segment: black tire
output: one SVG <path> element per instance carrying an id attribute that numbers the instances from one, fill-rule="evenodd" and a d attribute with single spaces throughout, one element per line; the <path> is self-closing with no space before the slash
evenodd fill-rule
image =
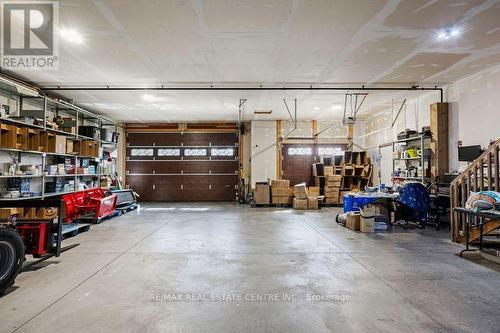
<path id="1" fill-rule="evenodd" d="M 0 226 L 0 295 L 9 287 L 13 285 L 16 277 L 21 270 L 25 259 L 25 253 L 23 241 L 18 233 L 13 229 Z"/>

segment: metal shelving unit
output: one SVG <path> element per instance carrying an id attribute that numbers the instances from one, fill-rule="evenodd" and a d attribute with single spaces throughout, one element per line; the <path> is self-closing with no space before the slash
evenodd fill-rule
<path id="1" fill-rule="evenodd" d="M 0 123 L 36 129 L 49 132 L 58 135 L 62 135 L 75 140 L 95 140 L 98 144 L 98 157 L 92 156 L 85 156 L 74 154 L 47 152 L 0 147 L 0 153 L 17 153 L 17 162 L 22 163 L 23 158 L 29 155 L 34 156 L 40 156 L 42 172 L 46 170 L 47 165 L 49 165 L 52 158 L 62 157 L 74 159 L 75 174 L 50 175 L 46 174 L 38 175 L 0 175 L 0 179 L 23 178 L 41 180 L 41 185 L 40 195 L 28 197 L 8 198 L 0 198 L 0 200 L 19 200 L 42 199 L 73 192 L 78 190 L 79 186 L 79 181 L 84 178 L 98 178 L 94 181 L 96 186 L 99 186 L 100 176 L 109 176 L 110 172 L 103 172 L 104 164 L 109 163 L 103 158 L 102 149 L 112 150 L 116 149 L 117 143 L 101 139 L 100 129 L 108 129 L 118 132 L 118 124 L 111 120 L 83 109 L 67 102 L 43 96 L 34 97 L 28 96 L 18 95 L 18 109 L 15 116 L 11 114 L 11 117 L 15 117 L 29 119 L 44 119 L 37 124 L 17 119 L 8 118 L 0 118 Z M 45 193 L 46 184 L 48 179 L 69 178 L 74 180 L 73 191 L 57 192 Z M 76 123 L 76 127 L 74 124 L 74 133 L 52 128 L 47 122 L 47 117 L 57 117 L 60 116 L 72 118 Z M 96 174 L 77 174 L 78 162 L 84 159 L 88 159 L 96 161 Z M 88 137 L 79 134 L 79 126 L 93 125 L 99 128 L 97 138 Z M 116 159 L 113 157 L 111 170 L 116 169 Z M 36 114 L 40 116 L 26 116 L 31 113 Z"/>
<path id="2" fill-rule="evenodd" d="M 430 178 L 426 177 L 426 173 L 430 166 L 430 156 L 425 156 L 425 149 L 428 148 L 428 143 L 430 146 L 431 135 L 419 135 L 411 138 L 395 140 L 392 144 L 393 160 L 392 164 L 393 166 L 392 170 L 393 178 L 405 180 L 415 180 L 419 181 L 423 183 L 430 181 Z M 398 158 L 394 157 L 394 153 L 400 149 L 396 149 L 397 146 L 408 145 L 417 142 L 418 144 L 417 148 L 421 150 L 421 156 L 417 157 L 400 157 Z M 421 175 L 417 176 L 396 176 L 394 175 L 398 167 L 402 166 L 403 161 L 405 168 L 403 171 L 407 171 L 411 166 L 415 167 L 415 164 L 412 164 L 412 162 L 417 162 L 416 168 L 421 167 Z M 426 166 L 426 161 L 428 165 L 428 168 Z"/>

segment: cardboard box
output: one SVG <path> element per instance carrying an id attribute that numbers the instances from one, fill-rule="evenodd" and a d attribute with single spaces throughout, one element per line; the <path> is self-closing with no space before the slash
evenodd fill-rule
<path id="1" fill-rule="evenodd" d="M 272 199 L 272 203 L 275 204 L 291 205 L 292 203 L 292 197 L 290 196 L 273 196 Z"/>
<path id="2" fill-rule="evenodd" d="M 0 219 L 7 219 L 12 215 L 18 215 L 22 214 L 22 208 L 0 208 Z"/>
<path id="3" fill-rule="evenodd" d="M 334 174 L 334 167 L 332 166 L 325 166 L 324 169 L 324 173 L 325 177 L 329 176 L 333 176 Z"/>
<path id="4" fill-rule="evenodd" d="M 270 204 L 270 188 L 268 184 L 269 183 L 256 183 L 255 185 L 254 198 L 256 204 Z"/>
<path id="5" fill-rule="evenodd" d="M 305 183 L 301 183 L 294 186 L 294 196 L 299 199 L 307 199 L 308 196 L 307 187 Z"/>
<path id="6" fill-rule="evenodd" d="M 346 227 L 354 231 L 359 231 L 360 229 L 360 214 L 357 212 L 351 212 L 347 214 L 346 223 Z"/>
<path id="7" fill-rule="evenodd" d="M 26 207 L 22 209 L 22 213 L 19 216 L 20 219 L 34 219 L 37 217 L 36 214 L 36 208 L 34 207 L 29 207 L 31 208 Z"/>
<path id="8" fill-rule="evenodd" d="M 1 147 L 8 148 L 16 148 L 17 134 L 17 127 L 13 125 L 4 124 L 0 124 L 0 143 Z"/>
<path id="9" fill-rule="evenodd" d="M 336 194 L 338 196 L 340 192 L 340 188 L 336 187 L 325 187 L 324 191 L 325 193 L 325 195 L 330 194 Z"/>
<path id="10" fill-rule="evenodd" d="M 314 196 L 318 197 L 320 194 L 320 188 L 318 187 L 309 187 L 308 190 L 308 195 L 310 196 Z"/>
<path id="11" fill-rule="evenodd" d="M 292 196 L 292 191 L 290 188 L 272 187 L 271 190 L 272 196 Z"/>
<path id="12" fill-rule="evenodd" d="M 28 128 L 24 128 L 18 127 L 16 129 L 16 149 L 25 150 L 29 149 L 28 148 Z"/>
<path id="13" fill-rule="evenodd" d="M 274 188 L 290 188 L 290 181 L 288 180 L 272 180 L 271 183 L 271 187 Z"/>
<path id="14" fill-rule="evenodd" d="M 57 217 L 58 213 L 58 209 L 53 207 L 43 207 L 41 208 L 37 208 L 36 211 L 36 218 L 45 220 L 49 219 L 53 219 Z"/>
<path id="15" fill-rule="evenodd" d="M 40 131 L 40 143 L 41 151 L 46 152 L 54 152 L 55 148 L 55 136 L 56 135 L 51 132 L 45 131 Z"/>
<path id="16" fill-rule="evenodd" d="M 70 139 L 67 139 L 66 142 L 66 154 L 71 154 L 75 153 L 74 148 L 74 140 Z"/>
<path id="17" fill-rule="evenodd" d="M 318 197 L 316 196 L 309 196 L 307 199 L 307 208 L 311 210 L 318 210 L 319 208 L 318 201 Z"/>
<path id="18" fill-rule="evenodd" d="M 326 197 L 325 199 L 325 203 L 330 204 L 339 204 L 340 202 L 339 197 Z"/>
<path id="19" fill-rule="evenodd" d="M 364 233 L 374 233 L 375 212 L 375 208 L 362 208 L 360 216 L 361 216 L 360 221 L 360 231 Z"/>
<path id="20" fill-rule="evenodd" d="M 340 197 L 337 195 L 333 195 L 331 196 L 326 196 L 325 199 L 326 197 L 326 202 L 329 203 L 333 203 L 335 204 L 340 203 Z"/>
<path id="21" fill-rule="evenodd" d="M 55 140 L 55 153 L 62 153 L 62 154 L 66 153 L 66 144 L 67 138 L 64 136 L 60 135 L 56 135 Z"/>
<path id="22" fill-rule="evenodd" d="M 341 182 L 342 180 L 342 175 L 335 175 L 331 174 L 333 175 L 325 176 L 327 182 Z"/>
<path id="23" fill-rule="evenodd" d="M 333 187 L 340 188 L 341 186 L 341 181 L 326 181 L 325 186 L 329 187 Z"/>
<path id="24" fill-rule="evenodd" d="M 83 156 L 90 157 L 97 157 L 99 152 L 99 148 L 97 142 L 93 140 L 75 140 L 74 143 L 74 151 Z"/>
<path id="25" fill-rule="evenodd" d="M 41 151 L 40 142 L 40 131 L 37 129 L 28 128 L 28 134 L 27 132 L 28 138 L 28 145 L 27 149 L 33 151 Z"/>
<path id="26" fill-rule="evenodd" d="M 293 208 L 299 210 L 307 210 L 308 206 L 308 200 L 307 198 L 303 199 L 293 198 Z"/>

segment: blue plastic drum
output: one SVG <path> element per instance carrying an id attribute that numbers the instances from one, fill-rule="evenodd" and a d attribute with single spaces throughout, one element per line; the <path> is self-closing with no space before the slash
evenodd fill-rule
<path id="1" fill-rule="evenodd" d="M 344 213 L 347 213 L 355 210 L 353 206 L 354 202 L 354 197 L 351 195 L 345 194 L 343 197 L 343 205 Z"/>

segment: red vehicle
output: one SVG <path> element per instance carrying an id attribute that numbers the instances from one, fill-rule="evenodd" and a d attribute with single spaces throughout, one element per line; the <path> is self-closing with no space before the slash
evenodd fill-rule
<path id="1" fill-rule="evenodd" d="M 22 238 L 14 228 L 4 225 L 0 225 L 0 296 L 4 291 L 5 289 L 13 285 L 16 277 L 21 270 L 25 259 L 25 250 Z"/>
<path id="2" fill-rule="evenodd" d="M 29 209 L 36 208 L 42 208 L 43 214 L 36 217 L 18 220 L 16 213 L 5 220 L 0 221 L 0 295 L 9 287 L 13 285 L 16 277 L 21 270 L 25 259 L 25 254 L 30 254 L 34 257 L 46 259 L 55 256 L 59 256 L 61 252 L 69 249 L 78 245 L 77 243 L 61 249 L 61 243 L 63 235 L 63 224 L 85 219 L 90 219 L 94 222 L 99 222 L 104 218 L 113 215 L 116 209 L 117 194 L 106 193 L 102 188 L 93 188 L 64 195 L 60 199 L 44 200 L 21 200 L 15 203 L 15 206 Z M 11 208 L 13 203 L 0 201 L 0 207 Z M 64 217 L 58 212 L 65 211 Z"/>

